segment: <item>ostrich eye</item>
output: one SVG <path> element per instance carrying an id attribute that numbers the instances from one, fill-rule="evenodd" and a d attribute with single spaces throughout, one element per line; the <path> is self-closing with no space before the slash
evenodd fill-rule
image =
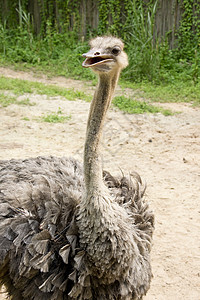
<path id="1" fill-rule="evenodd" d="M 112 54 L 117 55 L 121 52 L 121 49 L 118 47 L 114 47 L 112 50 Z"/>

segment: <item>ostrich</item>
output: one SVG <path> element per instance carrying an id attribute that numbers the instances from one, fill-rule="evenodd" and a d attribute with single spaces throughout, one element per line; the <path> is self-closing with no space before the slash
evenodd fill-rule
<path id="1" fill-rule="evenodd" d="M 99 82 L 90 108 L 85 142 L 83 167 L 73 158 L 40 157 L 21 160 L 12 159 L 5 161 L 0 161 L 0 283 L 5 286 L 8 293 L 14 300 L 30 299 L 39 300 L 60 300 L 71 299 L 84 300 L 88 299 L 99 300 L 109 299 L 115 300 L 142 299 L 149 288 L 152 275 L 150 261 L 150 254 L 152 235 L 154 227 L 154 217 L 143 197 L 145 188 L 139 175 L 135 173 L 127 177 L 115 178 L 109 173 L 102 170 L 100 150 L 102 128 L 121 70 L 128 65 L 127 56 L 123 50 L 123 42 L 118 38 L 106 36 L 93 38 L 90 43 L 91 48 L 89 52 L 83 55 L 85 59 L 83 67 L 90 68 L 98 74 Z"/>

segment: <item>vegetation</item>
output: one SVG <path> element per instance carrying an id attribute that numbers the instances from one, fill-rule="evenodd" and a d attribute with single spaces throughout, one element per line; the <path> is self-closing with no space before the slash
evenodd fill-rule
<path id="1" fill-rule="evenodd" d="M 31 120 L 27 117 L 23 117 L 24 118 L 20 118 L 22 119 L 20 120 L 29 121 Z"/>
<path id="2" fill-rule="evenodd" d="M 118 96 L 120 97 L 115 97 L 113 101 L 113 104 L 121 110 L 127 113 L 132 114 L 152 113 L 157 113 L 159 112 L 165 115 L 166 116 L 174 114 L 169 110 L 159 107 L 155 106 L 146 102 L 147 101 L 140 101 L 134 100 L 130 98 L 127 98 L 123 96 Z"/>
<path id="3" fill-rule="evenodd" d="M 191 102 L 195 106 L 200 105 L 200 84 L 193 85 L 190 80 L 185 82 L 176 80 L 173 84 L 152 84 L 151 82 L 145 81 L 137 83 L 133 83 L 125 81 L 121 81 L 121 85 L 123 88 L 128 87 L 134 90 L 134 95 L 139 98 L 152 100 L 150 101 L 155 102 L 159 102 L 163 103 L 168 102 Z"/>
<path id="4" fill-rule="evenodd" d="M 12 104 L 20 105 L 25 106 L 31 106 L 35 105 L 35 103 L 31 103 L 29 99 L 27 98 L 23 100 L 18 100 L 17 97 L 15 97 L 8 95 L 3 94 L 5 93 L 0 93 L 0 106 L 2 107 L 6 107 Z"/>
<path id="5" fill-rule="evenodd" d="M 68 100 L 83 99 L 81 100 L 89 101 L 93 98 L 84 93 L 73 89 L 67 89 L 50 85 L 46 85 L 42 83 L 34 82 L 18 79 L 6 78 L 2 76 L 0 79 L 0 90 L 2 90 L 2 93 L 0 93 L 0 103 L 3 108 L 11 104 L 26 105 L 35 105 L 35 103 L 31 103 L 29 99 L 19 100 L 15 97 L 7 95 L 5 95 L 4 91 L 8 91 L 16 96 L 21 95 L 34 93 L 47 95 L 50 97 L 59 96 L 63 97 Z M 125 112 L 132 113 L 156 113 L 160 112 L 166 115 L 172 114 L 172 112 L 146 103 L 145 101 L 140 101 L 122 96 L 120 97 L 115 97 L 113 101 L 113 105 L 117 107 L 121 110 Z M 68 116 L 63 116 L 60 108 L 57 113 L 47 114 L 39 119 L 43 121 L 52 123 L 63 122 L 71 118 Z"/>
<path id="6" fill-rule="evenodd" d="M 13 97 L 5 95 L 2 93 L 0 93 L 0 103 L 1 107 L 6 107 L 10 105 L 11 104 L 16 103 L 16 97 Z"/>
<path id="7" fill-rule="evenodd" d="M 169 43 L 170 32 L 162 40 L 155 35 L 155 17 L 159 4 L 159 0 L 149 0 L 148 5 L 144 6 L 144 1 L 138 0 L 115 1 L 111 0 L 102 0 L 98 2 L 99 18 L 98 28 L 92 29 L 88 26 L 85 31 L 87 39 L 98 34 L 114 34 L 120 36 L 124 40 L 129 58 L 129 67 L 123 71 L 121 85 L 136 88 L 143 97 L 147 97 L 152 100 L 161 102 L 172 101 L 190 101 L 197 105 L 200 104 L 200 25 L 199 15 L 200 11 L 200 1 L 186 0 L 181 1 L 183 13 L 180 26 L 175 35 L 176 39 L 175 47 L 171 49 Z M 95 75 L 89 70 L 80 67 L 83 60 L 81 54 L 88 50 L 88 43 L 80 39 L 80 32 L 82 24 L 78 1 L 57 1 L 59 16 L 54 13 L 54 0 L 45 0 L 41 8 L 41 18 L 40 31 L 36 32 L 31 15 L 28 11 L 27 0 L 6 1 L 10 3 L 10 14 L 7 18 L 0 21 L 0 64 L 33 69 L 73 78 L 95 80 Z M 56 87 L 46 88 L 38 83 L 28 83 L 16 81 L 15 92 L 22 92 L 22 84 L 24 93 L 44 93 L 52 95 L 61 95 L 69 99 L 78 98 L 89 100 L 88 96 L 81 92 L 70 89 L 66 90 Z M 1 80 L 5 90 L 9 89 L 9 82 Z"/>
<path id="8" fill-rule="evenodd" d="M 71 115 L 63 115 L 63 113 L 61 109 L 59 108 L 57 112 L 47 114 L 41 117 L 40 120 L 45 121 L 43 122 L 54 123 L 63 123 L 71 119 Z"/>
<path id="9" fill-rule="evenodd" d="M 81 99 L 83 100 L 88 101 L 92 98 L 87 95 L 84 92 L 72 89 L 68 89 L 51 85 L 46 85 L 42 83 L 25 80 L 8 78 L 1 76 L 0 79 L 0 90 L 8 90 L 17 95 L 22 95 L 28 93 L 32 93 L 41 94 L 53 97 L 57 96 L 61 96 L 67 99 L 68 100 Z"/>

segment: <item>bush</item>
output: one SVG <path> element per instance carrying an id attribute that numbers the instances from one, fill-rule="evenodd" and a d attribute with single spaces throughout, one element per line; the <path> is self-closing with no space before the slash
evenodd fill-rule
<path id="1" fill-rule="evenodd" d="M 122 17 L 124 18 L 124 24 L 120 23 L 121 13 L 120 8 L 120 1 L 100 1 L 99 5 L 100 17 L 99 28 L 88 35 L 101 34 L 113 34 L 121 36 L 125 43 L 126 51 L 129 57 L 129 66 L 123 71 L 122 78 L 134 82 L 150 81 L 156 84 L 172 84 L 176 81 L 192 81 L 194 85 L 198 84 L 200 69 L 200 49 L 197 41 L 200 34 L 200 30 L 198 26 L 196 36 L 193 42 L 192 38 L 194 34 L 190 29 L 196 19 L 191 21 L 191 15 L 193 11 L 192 1 L 183 1 L 185 12 L 178 36 L 178 49 L 170 50 L 167 40 L 158 41 L 155 36 L 155 18 L 158 2 L 158 0 L 152 1 L 144 7 L 144 1 L 135 0 L 124 2 L 124 9 L 127 15 Z M 5 22 L 0 25 L 0 58 L 1 62 L 19 63 L 23 62 L 24 64 L 34 66 L 39 69 L 48 70 L 56 74 L 80 78 L 91 79 L 96 78 L 90 71 L 80 67 L 82 60 L 82 55 L 88 48 L 88 43 L 79 40 L 77 30 L 71 31 L 66 31 L 67 26 L 64 23 L 62 33 L 50 16 L 43 20 L 43 25 L 39 36 L 35 36 L 30 14 L 25 12 L 25 8 L 21 6 L 20 2 L 17 10 L 18 18 L 18 26 L 15 27 Z M 109 25 L 107 18 L 110 13 L 112 17 L 113 24 Z M 76 13 L 78 13 L 77 6 Z"/>

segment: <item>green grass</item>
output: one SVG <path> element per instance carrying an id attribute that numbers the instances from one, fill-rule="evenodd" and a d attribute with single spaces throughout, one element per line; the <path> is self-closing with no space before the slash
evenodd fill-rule
<path id="1" fill-rule="evenodd" d="M 2 107 L 6 107 L 12 104 L 20 105 L 25 106 L 31 106 L 35 105 L 35 103 L 31 103 L 30 101 L 31 100 L 27 98 L 23 100 L 17 100 L 17 97 L 10 96 L 8 95 L 3 94 L 5 93 L 0 93 L 0 106 Z"/>
<path id="2" fill-rule="evenodd" d="M 15 103 L 15 104 L 25 106 L 33 106 L 37 104 L 34 102 L 30 102 L 30 100 L 31 99 L 27 98 L 22 100 L 17 100 Z"/>
<path id="3" fill-rule="evenodd" d="M 146 84 L 142 86 L 143 92 L 144 90 L 145 95 L 153 101 L 158 102 L 184 102 L 191 103 L 194 105 L 200 105 L 200 84 L 196 85 L 195 87 L 192 82 L 184 83 L 180 82 L 172 85 L 167 85 L 151 86 L 150 84 Z"/>
<path id="4" fill-rule="evenodd" d="M 179 38 L 176 40 L 178 49 L 170 49 L 167 39 L 159 40 L 153 35 L 155 23 L 156 10 L 159 6 L 159 1 L 152 1 L 150 6 L 144 8 L 142 1 L 130 1 L 129 12 L 124 25 L 123 23 L 124 30 L 120 29 L 118 33 L 125 42 L 125 50 L 129 58 L 129 66 L 122 72 L 121 76 L 125 86 L 136 87 L 144 97 L 153 101 L 168 102 L 193 102 L 196 106 L 200 102 L 199 98 L 200 88 L 200 48 L 197 42 L 198 36 L 195 31 L 192 34 L 194 38 L 192 41 L 189 37 L 187 43 L 179 45 Z M 14 29 L 9 21 L 10 15 L 4 23 L 0 22 L 0 64 L 17 68 L 15 69 L 32 70 L 42 73 L 49 74 L 52 76 L 60 75 L 77 79 L 95 81 L 95 75 L 89 70 L 81 66 L 83 61 L 82 54 L 88 51 L 89 48 L 88 41 L 80 41 L 76 31 L 72 32 L 63 30 L 61 34 L 56 26 L 48 20 L 46 26 L 46 32 L 37 36 L 32 32 L 33 26 L 32 21 L 24 10 L 18 10 L 20 23 Z M 27 86 L 23 83 L 24 92 L 30 93 L 35 92 L 50 95 L 62 95 L 67 98 L 79 98 L 86 100 L 85 95 L 74 95 L 74 91 L 59 90 L 54 87 L 51 89 L 42 87 L 42 92 L 38 82 Z M 105 26 L 110 34 L 114 33 L 116 24 Z M 103 33 L 99 27 L 96 32 L 89 32 L 92 36 L 97 34 L 99 29 L 102 35 Z M 16 92 L 23 88 L 22 87 L 15 87 Z M 19 14 L 23 13 L 23 18 Z"/>
<path id="5" fill-rule="evenodd" d="M 26 117 L 22 117 L 24 118 L 21 118 L 21 120 L 28 121 L 30 121 L 30 118 Z"/>
<path id="6" fill-rule="evenodd" d="M 39 120 L 44 122 L 53 123 L 63 123 L 70 120 L 71 119 L 71 115 L 63 115 L 63 114 L 60 108 L 59 108 L 57 112 L 55 114 L 55 112 L 47 114 L 41 117 Z"/>
<path id="7" fill-rule="evenodd" d="M 115 97 L 113 101 L 113 104 L 121 110 L 127 113 L 132 114 L 133 114 L 154 113 L 152 114 L 159 113 L 159 112 L 166 116 L 168 116 L 173 114 L 171 110 L 164 109 L 160 107 L 155 106 L 144 101 L 135 100 L 130 98 L 127 98 L 123 96 L 118 96 L 120 97 Z"/>
<path id="8" fill-rule="evenodd" d="M 134 90 L 134 99 L 128 98 L 123 96 L 114 98 L 113 105 L 117 107 L 124 112 L 132 114 L 153 113 L 161 113 L 166 116 L 173 114 L 172 111 L 156 106 L 153 102 L 191 102 L 195 105 L 200 105 L 200 84 L 195 85 L 191 82 L 179 82 L 175 81 L 172 85 L 154 85 L 148 82 L 132 83 L 122 80 L 120 84 L 122 88 L 130 88 Z M 87 95 L 83 92 L 78 90 L 64 88 L 37 82 L 33 82 L 25 80 L 8 78 L 2 76 L 0 79 L 0 90 L 4 91 L 7 90 L 17 95 L 29 94 L 33 93 L 40 94 L 44 94 L 48 96 L 61 96 L 68 100 L 72 100 L 81 99 L 89 102 L 93 97 Z M 1 94 L 0 95 L 0 105 L 5 107 L 13 103 L 20 105 L 34 105 L 28 98 L 17 102 L 17 98 Z M 55 113 L 43 117 L 43 121 L 52 123 L 59 122 L 63 122 L 67 120 L 61 114 Z M 134 100 L 135 98 L 146 99 L 143 101 Z"/>
<path id="9" fill-rule="evenodd" d="M 200 82 L 196 85 L 191 81 L 183 82 L 185 81 L 179 81 L 175 80 L 174 83 L 168 84 L 161 84 L 157 85 L 149 82 L 133 83 L 123 81 L 119 81 L 122 88 L 130 88 L 134 90 L 134 94 L 136 97 L 148 99 L 154 102 L 168 103 L 172 102 L 174 103 L 179 102 L 184 102 L 191 103 L 196 106 L 200 106 Z"/>
<path id="10" fill-rule="evenodd" d="M 158 85 L 147 82 L 134 83 L 127 81 L 121 80 L 119 85 L 123 88 L 130 88 L 134 90 L 134 96 L 140 98 L 147 99 L 153 102 L 159 102 L 163 103 L 168 102 L 189 102 L 196 106 L 200 106 L 200 83 L 195 84 L 191 81 L 180 81 L 176 80 L 170 84 L 160 84 Z M 42 83 L 24 80 L 8 78 L 2 76 L 0 79 L 0 90 L 8 90 L 12 92 L 17 95 L 22 95 L 26 93 L 46 94 L 48 96 L 61 96 L 68 100 L 72 100 L 79 99 L 86 101 L 90 101 L 92 97 L 79 90 L 69 89 L 52 85 L 46 85 Z M 7 102 L 15 101 L 8 96 L 9 100 L 3 102 L 5 106 Z M 96 80 L 93 79 L 93 83 L 96 84 Z"/>
<path id="11" fill-rule="evenodd" d="M 2 93 L 0 93 L 0 103 L 1 107 L 6 107 L 10 105 L 11 104 L 16 103 L 17 100 L 16 97 L 12 97 L 7 95 L 5 95 Z"/>
<path id="12" fill-rule="evenodd" d="M 0 87 L 3 91 L 8 90 L 13 93 L 17 95 L 21 95 L 29 93 L 45 94 L 49 96 L 61 96 L 69 100 L 81 99 L 86 101 L 90 101 L 91 97 L 80 91 L 76 91 L 73 89 L 67 89 L 51 85 L 46 85 L 42 83 L 28 81 L 26 80 L 15 79 L 0 77 Z M 155 106 L 144 101 L 139 101 L 122 96 L 120 97 L 115 97 L 113 101 L 113 105 L 117 107 L 121 110 L 125 112 L 133 114 L 140 113 L 157 113 L 159 112 L 165 115 L 169 115 L 173 113 L 168 110 Z M 20 105 L 34 105 L 34 103 L 30 103 L 29 98 L 19 101 L 14 97 L 4 96 L 6 95 L 1 94 L 0 101 L 1 105 L 5 107 L 13 103 Z M 63 122 L 69 120 L 69 116 L 63 116 L 61 112 L 58 111 L 57 113 L 49 114 L 41 118 L 42 121 L 52 123 Z"/>
<path id="13" fill-rule="evenodd" d="M 61 96 L 69 100 L 81 99 L 87 101 L 88 101 L 92 98 L 81 91 L 75 90 L 72 88 L 67 89 L 65 88 L 59 87 L 52 85 L 46 85 L 42 83 L 25 80 L 8 78 L 1 76 L 0 79 L 0 90 L 7 90 L 11 91 L 15 94 L 18 95 L 22 95 L 28 93 L 33 93 L 42 95 L 46 94 L 45 95 L 53 97 L 57 96 Z"/>

